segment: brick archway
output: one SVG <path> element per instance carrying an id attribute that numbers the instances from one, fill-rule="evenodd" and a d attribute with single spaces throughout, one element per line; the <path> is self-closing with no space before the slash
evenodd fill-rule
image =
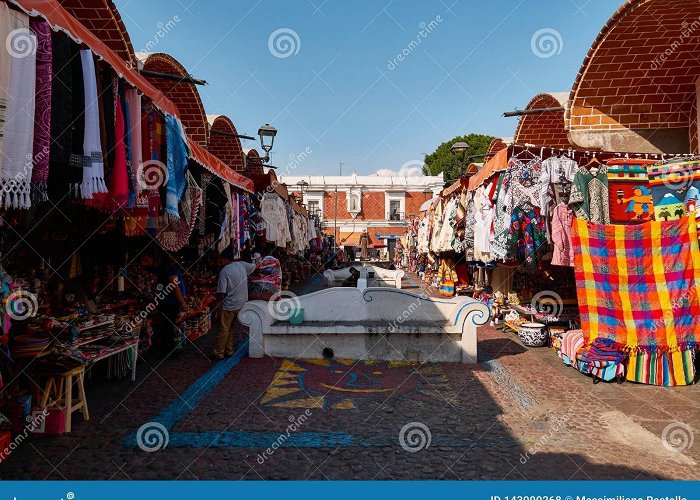
<path id="1" fill-rule="evenodd" d="M 509 143 L 513 142 L 513 138 L 496 137 L 492 140 L 489 146 L 486 154 L 483 160 L 487 161 L 497 153 L 501 150 L 507 147 Z"/>
<path id="2" fill-rule="evenodd" d="M 596 148 L 612 151 L 656 153 L 684 153 L 697 148 L 696 111 L 696 85 L 700 72 L 700 5 L 697 0 L 628 0 L 612 17 L 600 32 L 583 63 L 570 94 L 570 107 L 566 117 L 569 139 L 581 148 Z"/>
<path id="3" fill-rule="evenodd" d="M 180 117 L 188 136 L 204 148 L 208 148 L 208 140 L 209 126 L 200 95 L 194 83 L 150 76 L 145 75 L 149 82 L 174 102 L 180 112 Z M 139 58 L 143 64 L 143 70 L 186 77 L 190 76 L 182 65 L 170 55 L 162 53 L 155 53 L 151 54 L 138 54 Z"/>
<path id="4" fill-rule="evenodd" d="M 133 47 L 127 30 L 115 5 L 111 0 L 61 0 L 61 5 L 84 26 L 89 29 L 113 51 L 125 61 L 136 68 L 136 60 Z"/>
<path id="5" fill-rule="evenodd" d="M 247 170 L 245 173 L 246 176 L 255 175 L 259 175 L 263 173 L 263 168 L 261 163 L 258 159 L 262 158 L 261 157 L 257 150 L 253 148 L 254 149 L 245 149 L 243 150 L 247 156 L 248 160 L 254 160 L 251 162 L 247 162 Z"/>
<path id="6" fill-rule="evenodd" d="M 242 171 L 244 167 L 243 157 L 244 153 L 241 144 L 240 139 L 230 134 L 238 134 L 232 121 L 227 116 L 221 115 L 207 115 L 209 127 L 209 142 L 208 147 L 209 151 L 220 159 L 230 168 L 235 171 Z"/>
<path id="7" fill-rule="evenodd" d="M 542 93 L 535 96 L 526 107 L 526 111 L 549 108 L 565 108 L 560 111 L 551 111 L 533 114 L 526 114 L 520 117 L 513 141 L 520 144 L 529 144 L 566 149 L 573 147 L 569 141 L 564 119 L 568 98 L 568 93 L 559 92 L 557 93 Z"/>

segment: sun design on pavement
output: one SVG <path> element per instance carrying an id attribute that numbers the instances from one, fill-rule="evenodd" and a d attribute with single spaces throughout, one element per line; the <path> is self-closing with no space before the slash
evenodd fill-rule
<path id="1" fill-rule="evenodd" d="M 424 365 L 408 362 L 382 362 L 345 360 L 341 359 L 325 360 L 283 360 L 270 385 L 260 401 L 262 405 L 289 408 L 322 408 L 326 410 L 351 410 L 358 411 L 363 401 L 373 401 L 382 402 L 390 398 L 401 397 L 437 405 L 444 404 L 444 400 L 451 391 L 449 382 L 439 365 Z"/>

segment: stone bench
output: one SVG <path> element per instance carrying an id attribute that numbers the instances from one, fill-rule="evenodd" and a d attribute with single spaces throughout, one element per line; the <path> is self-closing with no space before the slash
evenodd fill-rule
<path id="1" fill-rule="evenodd" d="M 357 265 L 352 266 L 360 272 L 360 278 L 358 281 L 358 288 L 378 287 L 385 286 L 402 289 L 402 280 L 405 274 L 404 270 L 391 270 L 375 266 L 370 266 Z M 350 277 L 350 267 L 337 270 L 328 270 L 324 271 L 324 277 L 328 287 L 340 286 L 343 281 Z"/>
<path id="2" fill-rule="evenodd" d="M 477 363 L 477 326 L 486 324 L 490 318 L 489 306 L 470 298 L 438 299 L 385 287 L 364 288 L 334 287 L 306 295 L 286 298 L 276 302 L 250 301 L 241 310 L 238 318 L 250 330 L 249 355 L 253 358 L 268 356 L 318 359 L 331 356 L 346 359 L 364 359 L 397 361 L 458 362 L 472 364 Z M 292 310 L 304 308 L 304 323 L 294 326 L 288 322 Z"/>

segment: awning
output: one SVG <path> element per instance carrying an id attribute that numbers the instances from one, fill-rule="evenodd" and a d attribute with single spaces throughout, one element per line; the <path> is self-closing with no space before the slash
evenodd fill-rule
<path id="1" fill-rule="evenodd" d="M 426 201 L 420 206 L 419 211 L 420 212 L 424 212 L 428 210 L 431 206 L 431 205 L 439 198 L 435 197 Z"/>
<path id="2" fill-rule="evenodd" d="M 464 177 L 457 181 L 447 188 L 444 189 L 441 194 L 444 198 L 451 195 L 462 190 L 468 183 L 468 178 Z"/>
<path id="3" fill-rule="evenodd" d="M 481 185 L 489 178 L 493 175 L 499 172 L 507 169 L 509 154 L 510 151 L 512 151 L 511 147 L 506 147 L 495 154 L 483 167 L 480 171 L 469 179 L 469 184 L 468 188 L 470 191 L 474 190 Z"/>
<path id="4" fill-rule="evenodd" d="M 190 154 L 190 158 L 223 180 L 247 192 L 254 193 L 254 188 L 253 181 L 239 174 L 231 169 L 218 158 L 203 148 L 196 142 L 190 138 L 187 139 Z"/>
<path id="5" fill-rule="evenodd" d="M 339 245 L 344 246 L 360 246 L 360 241 L 362 237 L 363 233 L 359 232 L 345 233 L 347 232 L 340 232 L 338 242 Z"/>
<path id="6" fill-rule="evenodd" d="M 296 201 L 293 197 L 289 197 L 289 202 L 293 210 L 295 211 L 306 218 L 308 218 L 308 213 L 306 209 L 300 205 Z"/>
<path id="7" fill-rule="evenodd" d="M 154 87 L 140 74 L 125 61 L 108 47 L 89 30 L 62 7 L 60 2 L 56 0 L 8 0 L 31 16 L 41 16 L 49 23 L 54 30 L 62 30 L 78 43 L 83 43 L 104 60 L 123 78 L 152 100 L 155 106 L 165 113 L 180 117 L 180 113 L 174 103 Z"/>

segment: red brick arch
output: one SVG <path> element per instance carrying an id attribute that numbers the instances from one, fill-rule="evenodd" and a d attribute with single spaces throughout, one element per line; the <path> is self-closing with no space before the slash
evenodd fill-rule
<path id="1" fill-rule="evenodd" d="M 214 131 L 220 131 L 226 134 L 237 134 L 236 128 L 229 117 L 222 115 L 208 115 L 209 133 L 209 142 L 208 147 L 209 151 L 220 159 L 230 168 L 235 171 L 242 171 L 244 166 L 243 159 L 244 153 L 239 138 L 229 135 L 219 134 Z"/>
<path id="2" fill-rule="evenodd" d="M 564 118 L 565 111 L 550 111 L 542 113 L 521 115 L 514 137 L 516 143 L 566 149 L 572 147 L 565 126 Z M 548 108 L 566 108 L 568 93 L 542 93 L 537 95 L 530 101 L 525 110 L 532 110 Z"/>
<path id="3" fill-rule="evenodd" d="M 180 112 L 180 117 L 188 136 L 204 148 L 208 148 L 208 136 L 209 126 L 204 108 L 198 91 L 195 84 L 150 76 L 145 76 L 150 83 L 163 93 L 176 105 Z M 143 70 L 187 77 L 190 76 L 182 65 L 170 55 L 162 53 L 155 53 L 151 54 L 138 54 L 143 63 Z"/>
<path id="4" fill-rule="evenodd" d="M 612 17 L 600 32 L 583 63 L 570 94 L 570 107 L 565 118 L 571 141 L 584 148 L 598 147 L 609 150 L 656 153 L 661 152 L 680 153 L 689 151 L 692 142 L 697 145 L 696 132 L 689 130 L 697 118 L 692 116 L 696 105 L 696 83 L 700 73 L 700 3 L 696 0 L 628 0 Z"/>
<path id="5" fill-rule="evenodd" d="M 136 61 L 132 44 L 128 33 L 123 23 L 117 8 L 111 0 L 61 0 L 61 5 L 82 24 L 89 29 L 112 50 L 124 60 L 136 67 Z"/>
<path id="6" fill-rule="evenodd" d="M 258 175 L 263 173 L 262 165 L 260 161 L 254 161 L 252 162 L 248 162 L 246 175 Z M 261 157 L 257 150 L 253 148 L 244 150 L 245 154 L 246 154 L 248 159 L 257 159 L 261 158 Z"/>

